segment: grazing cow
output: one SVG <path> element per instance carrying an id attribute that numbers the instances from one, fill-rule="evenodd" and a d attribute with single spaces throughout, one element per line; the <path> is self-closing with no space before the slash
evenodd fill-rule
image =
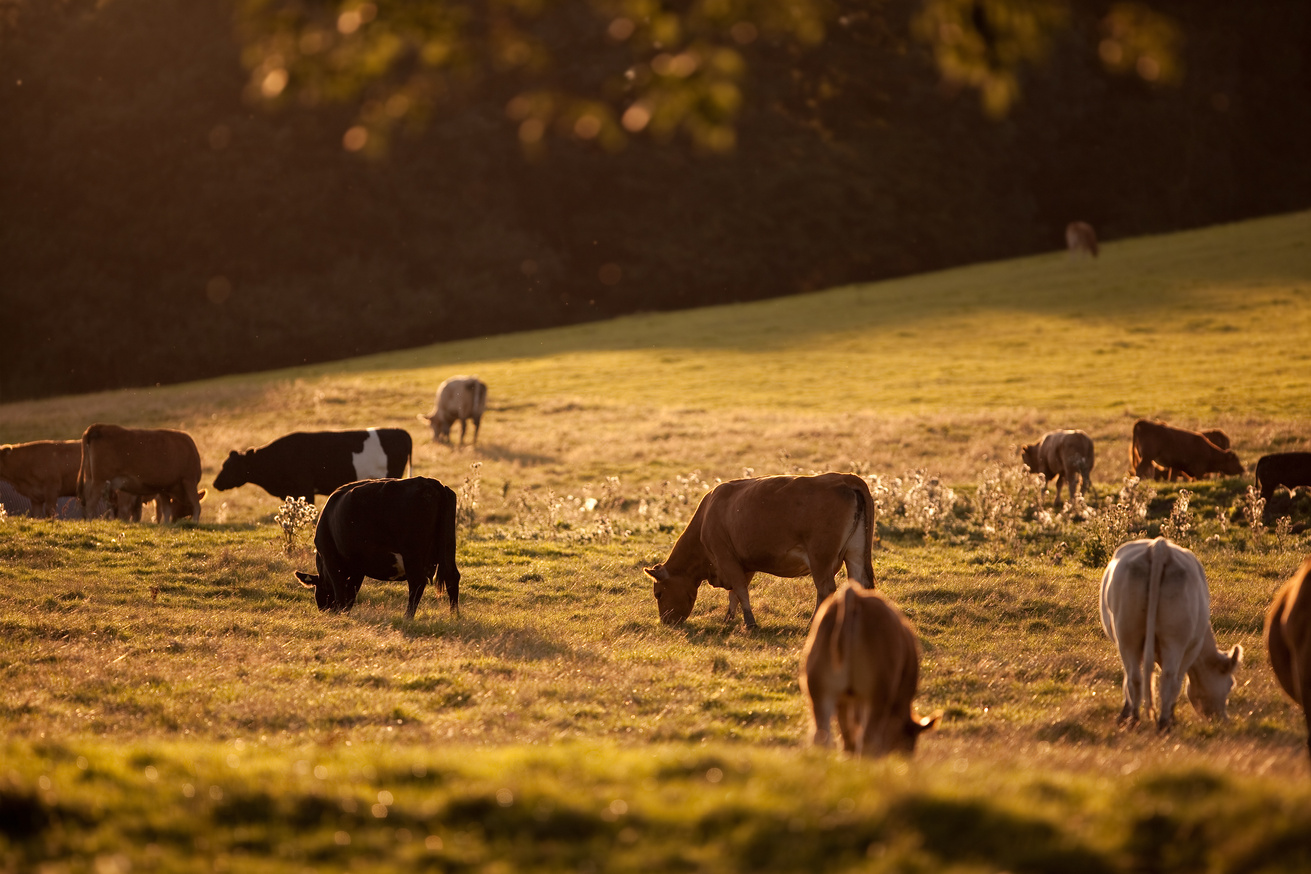
<path id="1" fill-rule="evenodd" d="M 1172 482 L 1182 480 L 1191 482 L 1193 478 L 1181 470 L 1161 467 L 1159 464 L 1153 463 L 1153 476 L 1155 480 L 1167 480 Z M 1231 441 L 1227 433 L 1220 429 L 1210 429 L 1198 432 L 1221 450 L 1231 449 Z"/>
<path id="2" fill-rule="evenodd" d="M 1157 467 L 1169 471 L 1179 471 L 1194 480 L 1213 472 L 1236 476 L 1245 472 L 1236 454 L 1232 450 L 1219 448 L 1200 432 L 1172 427 L 1164 423 L 1140 419 L 1133 426 L 1131 445 L 1131 471 L 1142 480 L 1154 476 Z"/>
<path id="3" fill-rule="evenodd" d="M 230 452 L 214 482 L 215 488 L 222 491 L 250 483 L 260 486 L 276 498 L 302 498 L 313 505 L 316 494 L 328 495 L 342 485 L 361 480 L 403 476 L 411 460 L 412 439 L 406 430 L 394 428 L 372 428 L 366 430 L 344 431 L 296 432 L 276 439 L 262 447 Z"/>
<path id="4" fill-rule="evenodd" d="M 917 690 L 920 652 L 916 633 L 897 608 L 876 591 L 866 591 L 848 582 L 821 604 L 814 617 L 802 654 L 801 687 L 811 706 L 813 743 L 827 747 L 831 741 L 831 719 L 836 715 L 845 751 L 858 756 L 879 756 L 896 752 L 912 754 L 919 734 L 935 726 L 940 716 L 920 720 L 913 715 L 912 702 Z"/>
<path id="5" fill-rule="evenodd" d="M 315 539 L 317 574 L 294 573 L 304 586 L 315 589 L 319 610 L 351 611 L 364 577 L 387 581 L 406 579 L 410 587 L 406 618 L 413 619 L 423 592 L 436 573 L 436 584 L 447 592 L 451 613 L 458 615 L 459 573 L 456 563 L 456 492 L 433 478 L 415 477 L 404 479 L 376 479 L 346 484 L 329 495 L 317 524 Z"/>
<path id="6" fill-rule="evenodd" d="M 1210 620 L 1209 593 L 1203 569 L 1194 553 L 1163 538 L 1127 542 L 1117 549 L 1103 574 L 1100 599 L 1102 623 L 1107 636 L 1117 645 L 1124 669 L 1124 705 L 1117 721 L 1122 725 L 1136 725 L 1144 695 L 1149 716 L 1152 710 L 1154 665 L 1160 663 L 1158 729 L 1164 731 L 1172 725 L 1175 704 L 1186 675 L 1187 696 L 1200 716 L 1225 718 L 1226 703 L 1243 650 L 1238 644 L 1226 654 L 1217 648 Z"/>
<path id="7" fill-rule="evenodd" d="M 81 461 L 82 444 L 80 440 L 60 441 L 45 440 L 0 446 L 0 478 L 9 481 L 17 492 L 31 502 L 31 515 L 37 518 L 57 516 L 58 512 L 57 504 L 60 497 L 76 495 L 78 471 Z"/>
<path id="8" fill-rule="evenodd" d="M 461 425 L 460 446 L 464 444 L 467 420 L 472 420 L 474 427 L 472 443 L 476 444 L 481 420 L 486 407 L 487 386 L 475 376 L 455 376 L 444 381 L 437 390 L 433 411 L 427 415 L 419 414 L 417 418 L 431 425 L 434 441 L 451 444 L 450 429 L 457 418 Z"/>
<path id="9" fill-rule="evenodd" d="M 77 477 L 77 495 L 89 517 L 100 515 L 101 506 L 111 491 L 146 496 L 165 495 L 177 509 L 173 517 L 189 516 L 198 522 L 200 517 L 200 501 L 206 492 L 198 490 L 201 471 L 200 457 L 193 439 L 185 432 L 169 429 L 131 429 L 109 424 L 96 423 L 87 428 L 82 437 L 81 465 Z"/>
<path id="10" fill-rule="evenodd" d="M 1311 452 L 1289 452 L 1265 455 L 1260 458 L 1255 467 L 1255 481 L 1262 498 L 1269 502 L 1277 487 L 1284 486 L 1291 490 L 1300 486 L 1311 486 Z"/>
<path id="11" fill-rule="evenodd" d="M 873 501 L 865 480 L 851 474 L 827 473 L 814 476 L 778 476 L 735 480 L 719 484 L 703 498 L 665 561 L 644 571 L 653 580 L 659 615 L 664 624 L 679 624 L 691 614 L 702 581 L 729 591 L 728 622 L 734 621 L 738 604 L 742 606 L 745 626 L 752 629 L 757 624 L 749 602 L 748 585 L 756 571 L 786 578 L 812 575 L 817 591 L 816 607 L 836 589 L 835 574 L 844 563 L 849 577 L 867 588 L 873 588 L 872 545 L 875 532 Z"/>
<path id="12" fill-rule="evenodd" d="M 1065 233 L 1068 251 L 1072 257 L 1085 254 L 1095 258 L 1098 254 L 1098 244 L 1096 234 L 1092 226 L 1084 221 L 1075 221 L 1068 224 Z"/>
<path id="13" fill-rule="evenodd" d="M 1047 481 L 1055 483 L 1055 500 L 1059 505 L 1062 482 L 1066 487 L 1070 501 L 1074 500 L 1077 485 L 1081 494 L 1090 489 L 1090 473 L 1094 463 L 1094 445 L 1089 435 L 1080 430 L 1059 430 L 1046 433 L 1039 442 L 1021 446 L 1021 457 L 1031 472 L 1044 475 Z M 1045 498 L 1046 487 L 1044 483 L 1043 493 Z"/>
<path id="14" fill-rule="evenodd" d="M 1265 619 L 1264 636 L 1272 669 L 1281 687 L 1302 708 L 1308 731 L 1308 753 L 1311 754 L 1311 586 L 1305 583 L 1311 571 L 1311 558 L 1307 558 L 1275 595 Z"/>

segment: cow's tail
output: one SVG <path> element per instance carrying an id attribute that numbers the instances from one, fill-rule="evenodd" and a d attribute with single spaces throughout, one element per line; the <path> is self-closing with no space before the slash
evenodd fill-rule
<path id="1" fill-rule="evenodd" d="M 1158 537 L 1149 544 L 1148 551 L 1149 574 L 1148 585 L 1146 621 L 1141 671 L 1142 693 L 1145 708 L 1145 714 L 1149 716 L 1154 713 L 1154 698 L 1152 694 L 1151 680 L 1155 664 L 1156 630 L 1159 605 L 1160 586 L 1165 567 L 1170 560 L 1169 541 Z"/>
<path id="2" fill-rule="evenodd" d="M 862 565 L 860 569 L 865 574 L 866 588 L 875 589 L 872 561 L 872 554 L 877 537 L 876 514 L 872 495 L 867 484 L 862 482 L 863 488 L 854 488 L 856 499 L 855 517 L 853 521 L 853 530 L 863 530 L 863 535 L 860 559 Z M 847 577 L 851 576 L 849 567 Z"/>
<path id="3" fill-rule="evenodd" d="M 94 496 L 90 493 L 91 467 L 93 458 L 91 450 L 93 441 L 100 436 L 99 425 L 92 425 L 85 430 L 81 439 L 81 457 L 76 484 L 77 498 L 89 517 L 90 512 L 95 509 Z"/>
<path id="4" fill-rule="evenodd" d="M 856 615 L 858 593 L 852 585 L 846 584 L 834 595 L 834 621 L 829 641 L 830 647 L 830 661 L 836 672 L 842 672 L 848 675 L 853 666 L 853 657 L 859 632 L 859 625 Z"/>

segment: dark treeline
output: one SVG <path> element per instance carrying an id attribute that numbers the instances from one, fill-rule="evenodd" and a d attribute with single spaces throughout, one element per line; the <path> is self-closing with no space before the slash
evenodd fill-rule
<path id="1" fill-rule="evenodd" d="M 1302 1 L 1156 0 L 1184 28 L 1187 77 L 1176 89 L 1104 73 L 1096 57 L 1097 21 L 1106 3 L 1076 3 L 1074 27 L 1045 66 L 1027 75 L 1020 104 L 1000 123 L 985 118 L 973 93 L 946 94 L 925 53 L 905 39 L 913 2 L 890 0 L 877 18 L 851 16 L 815 51 L 757 44 L 737 151 L 725 157 L 698 156 L 682 143 L 635 142 L 618 154 L 557 139 L 539 160 L 525 161 L 504 108 L 514 85 L 491 80 L 449 105 L 418 136 L 398 138 L 385 161 L 366 161 L 341 149 L 351 108 L 265 112 L 247 105 L 230 0 L 139 0 L 104 4 L 48 4 L 0 41 L 0 309 L 5 327 L 0 399 L 7 400 L 246 371 L 631 312 L 754 299 L 1059 248 L 1069 219 L 1090 220 L 1105 240 L 1311 207 L 1311 59 L 1311 5 Z M 581 39 L 559 55 L 585 79 L 606 49 Z"/>

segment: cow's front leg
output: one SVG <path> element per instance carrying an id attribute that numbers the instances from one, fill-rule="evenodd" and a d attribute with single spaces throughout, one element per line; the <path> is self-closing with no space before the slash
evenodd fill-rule
<path id="1" fill-rule="evenodd" d="M 745 581 L 730 591 L 730 620 L 735 606 L 735 600 L 741 604 L 744 622 L 746 629 L 752 629 L 758 627 L 750 604 L 747 583 Z"/>
<path id="2" fill-rule="evenodd" d="M 726 617 L 726 622 L 731 625 L 735 623 L 739 603 L 737 595 L 734 590 L 729 590 L 728 597 L 728 607 Z"/>

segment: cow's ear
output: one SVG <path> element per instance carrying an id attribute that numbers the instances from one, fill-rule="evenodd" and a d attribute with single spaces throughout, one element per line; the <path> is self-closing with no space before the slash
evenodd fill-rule
<path id="1" fill-rule="evenodd" d="M 658 581 L 668 578 L 668 573 L 661 564 L 643 569 L 645 574 L 653 580 Z"/>
<path id="2" fill-rule="evenodd" d="M 941 710 L 932 716 L 921 720 L 915 721 L 915 729 L 917 734 L 933 729 L 939 722 L 943 714 Z"/>
<path id="3" fill-rule="evenodd" d="M 1228 654 L 1225 672 L 1232 672 L 1241 664 L 1243 655 L 1243 649 L 1240 643 L 1232 648 Z"/>
<path id="4" fill-rule="evenodd" d="M 307 588 L 317 588 L 317 584 L 319 579 L 318 575 L 308 574 L 303 572 L 295 571 L 294 573 L 297 579 Z"/>
<path id="5" fill-rule="evenodd" d="M 228 458 L 231 459 L 237 458 L 239 454 L 236 450 L 231 450 L 229 454 Z"/>

